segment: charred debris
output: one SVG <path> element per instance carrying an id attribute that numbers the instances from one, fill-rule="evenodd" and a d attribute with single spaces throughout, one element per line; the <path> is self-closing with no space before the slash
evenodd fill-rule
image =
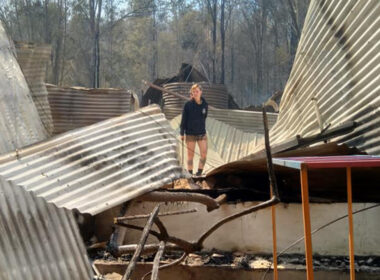
<path id="1" fill-rule="evenodd" d="M 333 231 L 339 237 L 319 236 L 325 229 L 353 216 L 378 210 L 379 202 L 380 167 L 369 163 L 352 168 L 352 198 L 347 195 L 348 176 L 343 168 L 316 168 L 308 172 L 308 197 L 316 213 L 313 219 L 318 221 L 312 231 L 308 229 L 293 242 L 285 245 L 294 235 L 292 228 L 300 227 L 293 216 L 302 210 L 305 218 L 303 183 L 299 171 L 274 164 L 278 160 L 296 161 L 297 157 L 313 159 L 334 156 L 338 157 L 367 155 L 366 160 L 378 161 L 380 156 L 379 76 L 376 71 L 379 42 L 372 37 L 379 29 L 378 21 L 373 22 L 373 14 L 380 9 L 377 1 L 349 1 L 332 4 L 322 1 L 311 1 L 308 16 L 290 77 L 283 92 L 277 92 L 258 110 L 240 110 L 224 85 L 211 84 L 195 67 L 184 63 L 176 76 L 145 83 L 147 87 L 140 104 L 136 95 L 124 89 L 93 89 L 45 85 L 43 64 L 50 52 L 50 47 L 20 42 L 16 44 L 19 62 L 15 60 L 13 47 L 0 25 L 0 84 L 3 91 L 0 115 L 2 119 L 0 169 L 0 279 L 103 279 L 107 273 L 109 279 L 171 279 L 166 271 L 175 279 L 198 275 L 236 279 L 252 276 L 263 278 L 280 274 L 286 279 L 293 279 L 289 273 L 300 271 L 310 278 L 314 270 L 323 280 L 325 271 L 358 273 L 364 279 L 378 279 L 379 272 L 378 224 L 373 213 L 364 217 L 355 227 L 355 232 L 363 233 L 357 244 L 358 254 L 353 254 L 353 233 L 350 227 L 350 257 L 346 254 L 347 236 L 342 225 Z M 183 143 L 178 139 L 178 117 L 192 82 L 203 83 L 210 106 L 210 131 L 215 132 L 210 140 L 209 164 L 205 177 L 190 178 L 184 169 Z M 289 234 L 277 252 L 276 244 L 276 208 L 284 224 L 280 228 Z M 301 244 L 308 248 L 311 235 L 316 238 L 315 254 L 304 256 Z M 357 208 L 341 212 L 342 205 L 352 205 L 351 198 Z M 251 240 L 251 234 L 259 241 L 251 246 L 247 245 Z M 219 269 L 215 271 L 198 270 L 194 267 Z M 241 224 L 227 229 L 227 225 L 237 221 Z M 219 246 L 227 250 L 211 249 Z"/>

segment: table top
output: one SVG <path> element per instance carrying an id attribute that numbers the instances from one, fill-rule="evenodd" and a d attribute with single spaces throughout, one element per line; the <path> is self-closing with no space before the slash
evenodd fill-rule
<path id="1" fill-rule="evenodd" d="M 348 156 L 329 156 L 301 157 L 275 158 L 273 158 L 273 164 L 287 167 L 295 169 L 301 169 L 301 166 L 305 166 L 309 168 L 336 168 L 359 167 L 380 167 L 380 156 L 364 155 L 350 155 Z"/>

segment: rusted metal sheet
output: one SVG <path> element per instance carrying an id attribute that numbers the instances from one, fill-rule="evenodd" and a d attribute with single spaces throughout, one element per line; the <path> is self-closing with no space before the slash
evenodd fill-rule
<path id="1" fill-rule="evenodd" d="M 165 117 L 157 105 L 152 105 L 135 112 L 113 118 L 57 136 L 51 139 L 0 157 L 0 174 L 15 186 L 19 186 L 39 197 L 43 197 L 49 202 L 61 207 L 78 210 L 83 213 L 97 214 L 105 210 L 169 183 L 183 176 L 177 157 L 177 145 L 174 133 Z"/>
<path id="2" fill-rule="evenodd" d="M 51 49 L 50 45 L 46 45 L 21 42 L 15 42 L 15 46 L 17 51 L 17 60 L 28 84 L 35 104 L 43 124 L 50 136 L 53 132 L 53 123 L 48 98 L 48 93 L 45 84 L 46 69 L 51 53 Z"/>
<path id="3" fill-rule="evenodd" d="M 78 280 L 91 279 L 93 275 L 77 225 L 70 211 L 60 209 L 40 198 L 35 197 L 21 188 L 14 185 L 0 176 L 0 279 L 5 280 L 14 279 L 18 280 L 29 279 L 37 280 L 44 279 L 74 279 Z M 47 133 L 43 126 L 23 75 L 14 55 L 14 51 L 1 24 L 0 25 L 0 154 L 46 139 Z"/>
<path id="4" fill-rule="evenodd" d="M 80 87 L 60 87 L 50 84 L 46 84 L 49 95 L 48 95 L 54 123 L 54 134 L 62 133 L 74 129 L 86 126 L 110 118 L 133 111 L 134 109 L 134 99 L 129 91 L 125 89 L 115 89 L 111 88 L 97 89 L 92 89 Z"/>
<path id="5" fill-rule="evenodd" d="M 209 110 L 208 117 L 218 120 L 227 124 L 235 128 L 247 133 L 258 133 L 263 134 L 264 131 L 262 113 L 255 111 L 236 110 L 224 109 L 217 110 Z M 166 117 L 170 120 L 182 113 L 182 107 L 174 108 L 170 108 L 164 107 L 163 111 L 164 111 Z M 278 113 L 267 113 L 269 127 L 271 128 L 277 120 Z"/>
<path id="6" fill-rule="evenodd" d="M 204 168 L 205 172 L 208 172 L 226 163 L 237 160 L 250 154 L 263 137 L 263 134 L 257 133 L 247 133 L 233 127 L 223 122 L 214 119 L 209 116 L 206 120 L 206 128 L 208 139 L 208 151 L 206 164 Z M 179 129 L 181 120 L 181 116 L 178 116 L 170 122 L 172 127 L 176 132 L 179 136 Z M 199 152 L 198 147 L 196 147 L 194 161 L 195 166 L 197 166 L 199 159 Z M 185 156 L 182 162 L 186 168 L 187 154 L 185 151 Z M 180 158 L 184 157 L 182 153 L 186 150 L 186 148 L 179 150 Z M 185 145 L 181 142 L 182 145 Z"/>
<path id="7" fill-rule="evenodd" d="M 347 121 L 355 121 L 358 125 L 352 133 L 335 138 L 339 143 L 343 143 L 360 148 L 370 154 L 379 155 L 380 151 L 380 53 L 380 4 L 379 0 L 322 1 L 312 0 L 308 11 L 294 64 L 282 98 L 278 120 L 270 132 L 272 144 L 278 144 L 299 134 L 303 137 L 319 133 L 320 129 L 318 122 L 318 113 L 321 117 L 322 127 L 334 128 Z"/>
<path id="8" fill-rule="evenodd" d="M 199 83 L 202 87 L 203 97 L 207 100 L 208 104 L 213 106 L 217 108 L 226 109 L 228 108 L 228 94 L 227 89 L 225 85 L 219 84 L 212 84 L 204 82 Z M 165 89 L 178 93 L 184 96 L 189 97 L 189 92 L 191 87 L 194 83 L 188 83 L 180 82 L 178 83 L 169 83 L 164 85 Z M 185 101 L 169 94 L 164 92 L 163 95 L 164 103 L 164 107 L 173 108 L 183 108 Z"/>

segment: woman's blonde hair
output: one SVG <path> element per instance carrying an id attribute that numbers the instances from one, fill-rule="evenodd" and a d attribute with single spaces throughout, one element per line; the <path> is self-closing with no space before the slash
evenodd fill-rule
<path id="1" fill-rule="evenodd" d="M 192 94 L 193 90 L 195 90 L 197 88 L 202 91 L 202 88 L 200 84 L 196 83 L 192 85 L 190 89 L 190 98 L 193 98 Z"/>

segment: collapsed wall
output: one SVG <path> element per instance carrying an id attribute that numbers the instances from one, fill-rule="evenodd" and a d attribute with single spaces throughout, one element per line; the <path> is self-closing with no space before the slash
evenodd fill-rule
<path id="1" fill-rule="evenodd" d="M 102 88 L 66 87 L 60 87 L 55 85 L 47 84 L 48 96 L 54 124 L 54 134 L 58 134 L 78 128 L 90 125 L 103 120 L 121 115 L 138 109 L 138 99 L 129 91 L 125 89 L 109 88 Z"/>

